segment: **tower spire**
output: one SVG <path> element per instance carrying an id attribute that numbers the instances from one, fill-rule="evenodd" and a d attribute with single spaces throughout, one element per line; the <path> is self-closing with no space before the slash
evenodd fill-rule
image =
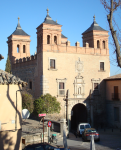
<path id="1" fill-rule="evenodd" d="M 47 9 L 47 15 L 49 15 L 49 9 L 47 7 L 46 11 Z"/>
<path id="2" fill-rule="evenodd" d="M 96 19 L 95 14 L 93 17 L 93 18 L 95 22 L 95 17 Z"/>
<path id="3" fill-rule="evenodd" d="M 19 21 L 20 18 L 18 16 L 18 22 L 17 29 L 21 29 L 21 27 Z"/>

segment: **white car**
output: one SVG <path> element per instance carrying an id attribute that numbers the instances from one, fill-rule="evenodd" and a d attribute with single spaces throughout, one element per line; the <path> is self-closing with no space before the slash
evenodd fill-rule
<path id="1" fill-rule="evenodd" d="M 80 123 L 77 128 L 77 134 L 79 134 L 79 136 L 82 135 L 82 131 L 83 132 L 85 128 L 91 128 L 90 124 L 88 123 Z"/>

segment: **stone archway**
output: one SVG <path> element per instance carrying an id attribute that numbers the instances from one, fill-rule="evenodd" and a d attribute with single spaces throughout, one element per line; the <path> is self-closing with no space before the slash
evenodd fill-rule
<path id="1" fill-rule="evenodd" d="M 81 122 L 87 122 L 87 110 L 86 106 L 80 103 L 77 103 L 79 104 L 74 105 L 71 111 L 72 112 L 71 119 L 71 128 L 72 130 L 76 130 L 77 129 L 77 125 Z"/>

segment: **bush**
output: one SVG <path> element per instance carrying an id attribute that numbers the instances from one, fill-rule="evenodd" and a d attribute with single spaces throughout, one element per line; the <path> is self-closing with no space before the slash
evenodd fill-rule
<path id="1" fill-rule="evenodd" d="M 43 97 L 43 95 L 34 101 L 34 109 L 36 114 L 45 113 L 49 113 L 50 114 L 55 113 L 59 113 L 61 109 L 60 104 L 57 100 L 55 96 L 51 96 L 50 94 L 45 94 Z"/>
<path id="2" fill-rule="evenodd" d="M 30 113 L 32 113 L 34 108 L 33 101 L 34 101 L 33 96 L 25 91 L 23 92 L 22 93 L 22 109 L 28 109 Z"/>

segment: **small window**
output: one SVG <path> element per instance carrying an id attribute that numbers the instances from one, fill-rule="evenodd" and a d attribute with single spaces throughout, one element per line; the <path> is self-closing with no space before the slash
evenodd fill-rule
<path id="1" fill-rule="evenodd" d="M 97 44 L 97 48 L 100 48 L 100 43 L 98 39 Z"/>
<path id="2" fill-rule="evenodd" d="M 23 45 L 23 53 L 25 53 L 25 45 Z"/>
<path id="3" fill-rule="evenodd" d="M 50 44 L 50 35 L 47 35 L 47 44 Z"/>
<path id="4" fill-rule="evenodd" d="M 19 45 L 17 45 L 17 53 L 19 53 Z"/>
<path id="5" fill-rule="evenodd" d="M 55 69 L 55 60 L 54 59 L 50 59 L 50 69 Z"/>
<path id="6" fill-rule="evenodd" d="M 59 95 L 64 95 L 65 93 L 65 87 L 64 82 L 59 82 Z"/>
<path id="7" fill-rule="evenodd" d="M 57 44 L 57 36 L 54 36 L 54 43 Z"/>
<path id="8" fill-rule="evenodd" d="M 104 62 L 100 62 L 100 70 L 103 71 L 104 71 Z"/>
<path id="9" fill-rule="evenodd" d="M 114 107 L 114 121 L 119 121 L 119 107 Z"/>
<path id="10" fill-rule="evenodd" d="M 29 84 L 29 88 L 32 89 L 32 81 L 30 81 Z"/>
<path id="11" fill-rule="evenodd" d="M 102 49 L 105 49 L 105 41 L 103 41 L 102 44 Z"/>
<path id="12" fill-rule="evenodd" d="M 94 83 L 94 90 L 98 90 L 98 83 Z"/>

